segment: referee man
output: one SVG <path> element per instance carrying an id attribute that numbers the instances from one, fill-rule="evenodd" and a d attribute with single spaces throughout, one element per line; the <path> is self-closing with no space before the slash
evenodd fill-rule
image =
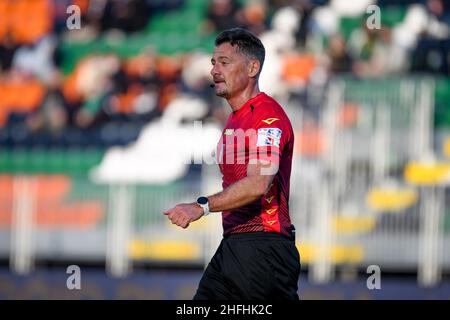
<path id="1" fill-rule="evenodd" d="M 285 299 L 298 300 L 298 280 L 300 272 L 300 256 L 295 244 L 295 229 L 291 222 L 289 211 L 290 178 L 294 140 L 293 130 L 289 119 L 281 106 L 272 98 L 259 90 L 258 79 L 264 63 L 265 51 L 263 44 L 255 35 L 242 28 L 234 28 L 222 32 L 216 37 L 211 70 L 216 95 L 225 98 L 232 109 L 217 147 L 217 159 L 223 177 L 222 181 L 223 190 L 217 194 L 199 197 L 196 202 L 179 204 L 163 213 L 175 224 L 186 229 L 189 224 L 212 212 L 222 212 L 223 238 L 216 252 L 204 272 L 195 295 L 194 300 L 262 300 Z"/>

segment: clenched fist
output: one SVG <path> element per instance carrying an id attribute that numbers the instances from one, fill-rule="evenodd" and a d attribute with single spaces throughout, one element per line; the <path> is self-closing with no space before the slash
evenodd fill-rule
<path id="1" fill-rule="evenodd" d="M 203 216 L 204 212 L 202 207 L 195 203 L 184 203 L 177 205 L 173 208 L 164 212 L 164 214 L 168 216 L 172 223 L 183 228 L 187 228 L 191 222 L 195 221 L 199 219 Z"/>

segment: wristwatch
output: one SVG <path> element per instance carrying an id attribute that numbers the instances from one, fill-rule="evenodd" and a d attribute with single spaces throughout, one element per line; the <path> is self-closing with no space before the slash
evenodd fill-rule
<path id="1" fill-rule="evenodd" d="M 209 202 L 207 197 L 201 196 L 197 199 L 197 204 L 201 207 L 202 207 L 204 212 L 204 216 L 206 216 L 210 213 L 209 208 Z"/>

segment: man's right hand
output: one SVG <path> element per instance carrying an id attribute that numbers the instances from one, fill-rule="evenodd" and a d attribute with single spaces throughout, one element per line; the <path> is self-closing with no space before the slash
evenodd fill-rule
<path id="1" fill-rule="evenodd" d="M 179 204 L 173 208 L 163 212 L 166 214 L 172 223 L 183 228 L 187 228 L 191 222 L 195 221 L 199 219 L 203 216 L 204 212 L 200 206 L 195 203 L 182 203 L 184 204 Z"/>

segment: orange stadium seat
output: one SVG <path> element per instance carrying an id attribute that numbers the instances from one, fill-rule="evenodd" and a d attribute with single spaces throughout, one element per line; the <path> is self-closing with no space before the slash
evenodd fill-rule
<path id="1" fill-rule="evenodd" d="M 83 229 L 94 226 L 100 221 L 103 216 L 104 208 L 103 204 L 99 201 L 81 202 L 81 201 L 68 204 L 54 204 L 48 205 L 38 204 L 35 213 L 35 223 L 40 227 L 59 227 Z M 12 206 L 4 204 L 5 205 L 0 206 L 0 227 L 3 227 L 11 225 L 12 219 Z"/>
<path id="2" fill-rule="evenodd" d="M 74 0 L 73 3 L 75 5 L 79 7 L 82 15 L 84 15 L 88 12 L 90 0 Z"/>
<path id="3" fill-rule="evenodd" d="M 7 94 L 5 89 L 2 85 L 1 80 L 0 83 L 0 97 L 2 97 L 0 100 L 0 128 L 3 127 L 6 123 L 8 117 L 9 111 L 9 109 L 7 105 L 6 106 L 5 95 Z"/>
<path id="4" fill-rule="evenodd" d="M 341 128 L 350 127 L 356 125 L 358 120 L 359 114 L 359 107 L 357 104 L 349 103 L 344 104 L 339 111 L 338 116 L 338 123 Z"/>
<path id="5" fill-rule="evenodd" d="M 176 57 L 168 56 L 160 56 L 157 60 L 156 67 L 156 71 L 160 77 L 161 78 L 165 80 L 170 80 L 175 78 L 182 68 L 180 59 Z"/>
<path id="6" fill-rule="evenodd" d="M 50 199 L 62 200 L 65 195 L 71 190 L 72 186 L 71 180 L 68 176 L 62 175 L 56 175 L 54 176 L 37 176 L 38 186 L 38 198 L 48 201 Z"/>
<path id="7" fill-rule="evenodd" d="M 12 111 L 21 112 L 30 112 L 36 109 L 41 103 L 45 93 L 45 87 L 37 80 L 34 79 L 29 81 L 23 82 L 11 82 L 6 85 L 6 90 L 8 98 L 10 98 L 10 107 Z"/>
<path id="8" fill-rule="evenodd" d="M 155 64 L 154 57 L 148 54 L 141 54 L 134 57 L 131 57 L 125 60 L 124 61 L 124 70 L 129 77 L 138 77 L 144 75 L 145 73 L 152 72 L 155 66 L 153 65 Z"/>
<path id="9" fill-rule="evenodd" d="M 5 199 L 13 197 L 12 196 L 13 180 L 11 175 L 1 175 L 0 178 L 0 198 L 1 202 L 5 201 Z"/>
<path id="10" fill-rule="evenodd" d="M 313 55 L 299 54 L 291 54 L 284 57 L 282 68 L 282 75 L 283 79 L 289 83 L 294 84 L 301 82 L 305 82 L 309 79 L 310 75 L 313 70 L 315 66 L 315 60 Z"/>
<path id="11" fill-rule="evenodd" d="M 62 175 L 48 176 L 33 176 L 34 181 L 33 186 L 36 187 L 35 218 L 38 226 L 53 227 L 87 228 L 97 224 L 103 216 L 104 210 L 104 206 L 102 202 L 98 200 L 85 201 L 77 200 L 68 203 L 64 203 L 64 198 L 70 191 L 72 187 L 71 179 L 67 176 Z M 14 184 L 14 177 L 10 175 L 0 175 L 0 227 L 10 226 L 12 219 L 12 215 Z"/>
<path id="12" fill-rule="evenodd" d="M 71 181 L 69 177 L 64 175 L 56 175 L 52 176 L 34 176 L 37 190 L 37 197 L 42 200 L 47 201 L 51 199 L 59 201 L 70 191 L 72 186 Z M 0 200 L 11 199 L 13 195 L 13 189 L 14 177 L 11 175 L 0 175 Z"/>
<path id="13" fill-rule="evenodd" d="M 34 43 L 52 30 L 53 22 L 53 6 L 51 1 L 43 0 L 15 0 L 10 6 L 10 19 L 12 35 L 16 43 L 23 44 L 30 44 Z"/>
<path id="14" fill-rule="evenodd" d="M 325 145 L 324 141 L 325 139 L 324 135 L 319 126 L 315 125 L 317 124 L 306 122 L 302 130 L 296 131 L 295 147 L 294 150 L 296 154 L 300 154 L 304 156 L 308 156 L 315 157 L 320 155 L 324 150 Z"/>
<path id="15" fill-rule="evenodd" d="M 39 107 L 44 97 L 46 89 L 42 83 L 35 79 L 4 79 L 0 81 L 0 127 L 4 125 L 10 112 L 17 112 L 22 113 L 34 111 Z"/>
<path id="16" fill-rule="evenodd" d="M 134 112 L 133 104 L 136 98 L 144 91 L 142 86 L 139 84 L 133 84 L 131 85 L 130 85 L 126 93 L 122 94 L 118 96 L 118 104 L 116 112 L 121 113 L 130 113 Z"/>
<path id="17" fill-rule="evenodd" d="M 54 204 L 51 206 L 38 208 L 36 218 L 36 225 L 50 227 L 73 227 L 81 229 L 96 225 L 102 217 L 104 209 L 102 203 L 98 201 L 89 201 L 91 202 L 83 201 L 84 202 L 79 201 L 68 204 Z"/>
<path id="18" fill-rule="evenodd" d="M 6 35 L 10 29 L 9 26 L 10 16 L 9 18 L 10 6 L 11 6 L 10 1 L 0 0 L 0 43 L 3 42 L 6 37 Z"/>
<path id="19" fill-rule="evenodd" d="M 81 67 L 80 69 L 80 64 L 78 64 L 74 72 L 69 75 L 69 76 L 64 79 L 62 86 L 62 92 L 66 100 L 71 103 L 77 103 L 81 101 L 82 100 L 82 96 L 77 87 L 78 79 L 80 73 Z"/>

